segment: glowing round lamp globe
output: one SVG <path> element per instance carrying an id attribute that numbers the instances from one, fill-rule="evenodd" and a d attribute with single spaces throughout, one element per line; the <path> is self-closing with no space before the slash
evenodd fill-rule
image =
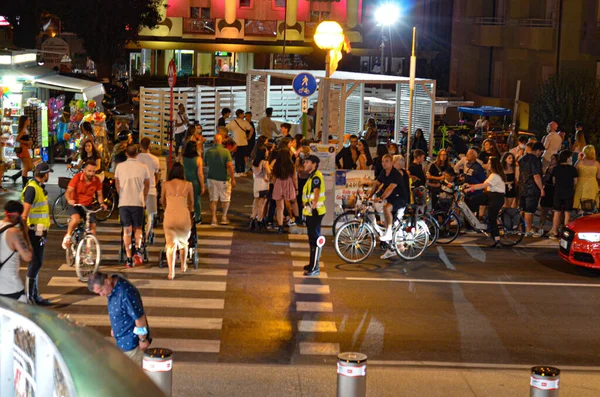
<path id="1" fill-rule="evenodd" d="M 400 11 L 399 7 L 395 4 L 391 3 L 381 4 L 381 6 L 375 10 L 375 19 L 379 24 L 387 26 L 391 25 L 395 23 L 399 20 L 400 16 Z"/>
<path id="2" fill-rule="evenodd" d="M 331 50 L 339 47 L 344 40 L 344 33 L 342 28 L 337 22 L 333 21 L 322 21 L 317 27 L 314 36 L 314 40 L 318 47 L 324 50 Z"/>

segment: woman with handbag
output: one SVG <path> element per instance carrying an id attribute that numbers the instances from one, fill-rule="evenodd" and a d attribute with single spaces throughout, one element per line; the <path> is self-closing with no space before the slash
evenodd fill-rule
<path id="1" fill-rule="evenodd" d="M 23 187 L 26 186 L 29 179 L 27 175 L 33 168 L 33 162 L 29 150 L 32 146 L 32 141 L 28 129 L 31 120 L 25 115 L 21 115 L 18 122 L 18 134 L 16 140 L 18 144 L 15 148 L 15 153 L 17 153 L 17 157 L 21 159 L 22 165 L 21 171 L 22 177 Z"/>

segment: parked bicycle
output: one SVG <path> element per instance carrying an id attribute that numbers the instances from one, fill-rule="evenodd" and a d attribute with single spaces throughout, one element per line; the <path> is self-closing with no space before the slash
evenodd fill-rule
<path id="1" fill-rule="evenodd" d="M 360 263 L 369 257 L 374 250 L 378 239 L 385 235 L 386 229 L 378 224 L 373 200 L 366 200 L 358 211 L 356 219 L 351 220 L 341 225 L 335 235 L 334 244 L 337 255 L 347 263 Z M 424 252 L 428 245 L 429 231 L 425 222 L 417 218 L 415 214 L 405 219 L 404 218 L 406 207 L 397 211 L 392 229 L 392 239 L 389 243 L 381 242 L 381 249 L 391 248 L 402 258 L 406 260 L 413 260 L 419 257 Z"/>
<path id="2" fill-rule="evenodd" d="M 90 219 L 92 214 L 95 214 L 101 211 L 101 208 L 94 210 L 90 210 L 84 206 L 76 203 L 74 207 L 80 207 L 85 211 L 86 215 L 85 220 L 82 220 L 73 231 L 71 235 L 71 245 L 66 251 L 66 261 L 69 266 L 75 266 L 76 273 L 80 281 L 86 282 L 90 274 L 97 272 L 101 259 L 101 250 L 99 242 L 95 235 L 92 234 Z"/>
<path id="3" fill-rule="evenodd" d="M 436 220 L 439 226 L 439 236 L 437 242 L 440 244 L 448 244 L 454 241 L 459 235 L 463 227 L 463 223 L 459 214 L 463 215 L 468 224 L 472 227 L 475 232 L 489 236 L 488 229 L 488 225 L 489 219 L 482 223 L 469 208 L 464 198 L 463 189 L 458 186 L 454 186 L 455 196 L 448 208 L 440 210 L 434 211 L 433 216 Z M 520 243 L 523 239 L 526 233 L 525 221 L 518 208 L 503 208 L 498 215 L 496 221 L 498 225 L 500 236 L 500 244 L 504 246 L 514 246 Z"/>

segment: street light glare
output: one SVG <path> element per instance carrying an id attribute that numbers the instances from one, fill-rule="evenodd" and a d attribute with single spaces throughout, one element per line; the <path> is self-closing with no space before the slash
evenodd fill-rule
<path id="1" fill-rule="evenodd" d="M 396 4 L 392 3 L 384 3 L 376 10 L 375 15 L 376 20 L 379 24 L 388 26 L 393 24 L 399 20 L 400 14 L 400 9 Z"/>

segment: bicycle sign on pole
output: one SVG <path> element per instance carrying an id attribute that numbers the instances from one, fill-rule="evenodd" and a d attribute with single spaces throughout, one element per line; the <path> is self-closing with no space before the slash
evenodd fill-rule
<path id="1" fill-rule="evenodd" d="M 173 138 L 173 117 L 174 99 L 173 88 L 176 83 L 176 67 L 175 62 L 172 58 L 168 65 L 168 71 L 167 76 L 170 89 L 170 112 L 169 135 L 169 170 L 172 166 Z"/>
<path id="2" fill-rule="evenodd" d="M 301 106 L 302 112 L 302 133 L 305 138 L 307 138 L 307 128 L 308 122 L 307 117 L 308 107 L 308 97 L 314 94 L 317 88 L 317 83 L 315 78 L 312 74 L 308 73 L 299 73 L 293 80 L 292 85 L 295 93 L 302 98 Z"/>

